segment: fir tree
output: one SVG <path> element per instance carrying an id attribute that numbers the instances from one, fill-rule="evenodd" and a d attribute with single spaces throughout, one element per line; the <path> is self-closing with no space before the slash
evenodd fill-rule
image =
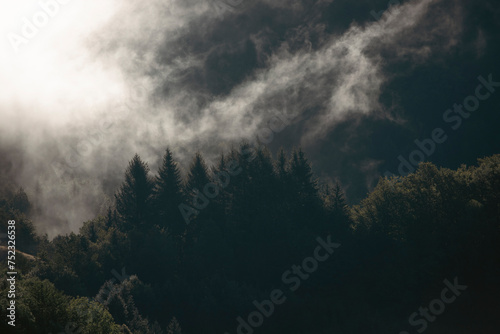
<path id="1" fill-rule="evenodd" d="M 317 229 L 320 223 L 322 217 L 319 214 L 319 208 L 321 204 L 318 192 L 318 186 L 317 181 L 313 175 L 311 166 L 305 155 L 301 149 L 293 151 L 290 167 L 290 196 L 289 201 L 293 215 L 293 220 L 299 225 L 306 225 L 319 232 Z"/>
<path id="2" fill-rule="evenodd" d="M 120 227 L 126 231 L 148 223 L 150 220 L 151 198 L 153 187 L 153 183 L 148 174 L 149 170 L 147 163 L 143 162 L 137 154 L 136 154 L 129 164 L 129 166 L 125 173 L 125 180 L 115 197 L 116 201 L 116 209 L 120 219 Z"/>
<path id="3" fill-rule="evenodd" d="M 340 215 L 346 215 L 347 213 L 347 205 L 345 200 L 343 191 L 338 181 L 337 181 L 333 190 L 333 195 L 332 193 L 333 199 L 332 205 L 333 207 L 333 211 L 339 214 Z"/>
<path id="4" fill-rule="evenodd" d="M 332 232 L 337 235 L 343 236 L 347 233 L 349 229 L 350 223 L 349 213 L 344 194 L 339 182 L 337 181 L 335 185 L 332 190 L 327 186 L 325 194 L 326 200 L 326 208 L 328 212 L 329 222 L 327 223 L 334 225 L 331 229 Z"/>
<path id="5" fill-rule="evenodd" d="M 204 192 L 215 195 L 215 192 L 219 189 L 212 184 L 210 186 L 211 181 L 209 174 L 208 169 L 200 153 L 197 153 L 191 164 L 185 187 L 187 202 L 191 209 L 196 213 L 197 217 L 208 215 L 206 209 L 210 202 L 210 199 L 205 196 Z"/>
<path id="6" fill-rule="evenodd" d="M 185 227 L 185 224 L 178 207 L 184 200 L 181 175 L 178 167 L 173 158 L 172 152 L 168 149 L 167 149 L 163 159 L 163 162 L 159 169 L 158 175 L 155 182 L 153 208 L 154 207 L 158 222 L 161 227 L 167 227 L 170 231 L 176 235 L 181 234 Z"/>
<path id="7" fill-rule="evenodd" d="M 317 198 L 318 192 L 318 188 L 317 181 L 314 179 L 311 166 L 305 155 L 301 149 L 294 151 L 292 157 L 290 169 L 291 171 L 291 177 L 293 184 L 295 188 L 295 191 L 299 198 L 308 202 L 314 202 Z"/>
<path id="8" fill-rule="evenodd" d="M 210 181 L 208 169 L 204 160 L 200 153 L 196 153 L 194 160 L 191 164 L 190 169 L 187 180 L 186 187 L 187 192 L 190 196 L 194 196 L 200 192 L 203 192 L 204 188 Z"/>

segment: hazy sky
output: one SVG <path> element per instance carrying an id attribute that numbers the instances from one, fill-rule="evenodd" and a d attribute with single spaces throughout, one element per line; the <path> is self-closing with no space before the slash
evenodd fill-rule
<path id="1" fill-rule="evenodd" d="M 41 211 L 35 220 L 36 228 L 51 235 L 75 231 L 83 222 L 106 209 L 129 161 L 136 151 L 154 170 L 168 144 L 184 165 L 193 153 L 199 150 L 211 161 L 216 153 L 260 132 L 278 112 L 293 117 L 293 123 L 273 138 L 269 148 L 302 146 L 311 159 L 315 171 L 325 180 L 341 179 L 352 203 L 364 196 L 384 171 L 397 169 L 399 155 L 407 156 L 414 148 L 413 140 L 428 137 L 433 129 L 443 125 L 442 113 L 473 92 L 479 75 L 493 74 L 500 81 L 498 57 L 500 10 L 495 1 L 404 1 L 377 20 L 371 13 L 387 9 L 388 1 L 273 1 L 269 0 L 159 1 L 68 0 L 64 5 L 53 1 L 1 1 L 0 20 L 0 138 L 1 180 L 10 180 L 26 189 Z M 486 154 L 498 153 L 498 97 L 494 96 L 482 104 L 477 116 L 473 117 L 428 159 L 441 165 L 455 167 Z"/>

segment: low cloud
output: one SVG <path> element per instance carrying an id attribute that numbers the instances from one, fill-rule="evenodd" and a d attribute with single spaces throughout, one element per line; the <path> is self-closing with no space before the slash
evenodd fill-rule
<path id="1" fill-rule="evenodd" d="M 137 152 L 155 170 L 165 148 L 169 145 L 185 167 L 194 152 L 200 150 L 213 162 L 216 153 L 250 137 L 278 111 L 295 117 L 289 146 L 300 144 L 314 153 L 316 143 L 326 140 L 341 122 L 371 115 L 394 122 L 402 121 L 380 99 L 386 84 L 397 75 L 390 69 L 405 60 L 414 64 L 425 63 L 432 55 L 443 53 L 457 45 L 461 31 L 461 8 L 457 2 L 451 7 L 432 0 L 406 2 L 376 22 L 370 16 L 371 7 L 366 7 L 366 21 L 358 22 L 345 18 L 347 23 L 334 30 L 325 14 L 333 5 L 332 1 L 244 1 L 241 6 L 221 12 L 212 1 L 150 1 L 147 5 L 138 1 L 104 1 L 98 5 L 75 0 L 54 19 L 52 30 L 25 48 L 24 54 L 12 69 L 4 61 L 1 69 L 7 73 L 0 81 L 5 90 L 0 102 L 2 116 L 0 153 L 14 182 L 25 187 L 40 210 L 35 220 L 39 231 L 53 235 L 76 230 L 83 221 L 105 212 L 121 179 L 128 160 Z M 366 176 L 366 184 L 373 183 L 380 160 L 366 157 L 354 163 Z M 359 127 L 353 126 L 353 137 L 342 144 L 348 156 L 360 149 L 353 144 Z M 348 17 L 350 13 L 341 13 L 337 17 Z M 84 22 L 67 22 L 78 20 L 79 14 Z"/>

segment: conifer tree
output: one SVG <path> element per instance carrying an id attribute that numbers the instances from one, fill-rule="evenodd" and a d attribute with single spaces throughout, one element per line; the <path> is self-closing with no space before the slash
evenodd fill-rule
<path id="1" fill-rule="evenodd" d="M 294 151 L 292 156 L 291 165 L 291 175 L 292 181 L 298 196 L 308 202 L 312 202 L 317 199 L 318 192 L 318 188 L 317 181 L 313 177 L 312 169 L 310 164 L 305 155 L 301 149 Z"/>
<path id="2" fill-rule="evenodd" d="M 204 194 L 205 190 L 210 193 L 219 188 L 213 183 L 210 184 L 216 187 L 206 187 L 211 181 L 209 176 L 208 169 L 200 153 L 197 153 L 194 158 L 191 164 L 186 183 L 185 190 L 187 194 L 187 202 L 193 215 L 190 215 L 186 232 L 185 244 L 180 251 L 181 257 L 179 258 L 186 260 L 180 261 L 185 263 L 190 260 L 195 241 L 200 232 L 201 228 L 199 222 L 205 219 L 213 214 L 215 210 L 213 204 L 210 208 L 206 208 L 209 206 L 211 200 Z M 186 217 L 186 210 L 182 214 Z"/>
<path id="3" fill-rule="evenodd" d="M 174 159 L 171 151 L 167 148 L 162 164 L 159 169 L 158 175 L 155 180 L 154 196 L 153 205 L 157 218 L 160 227 L 168 227 L 173 234 L 178 235 L 184 230 L 185 226 L 183 219 L 178 207 L 184 200 L 181 175 L 178 167 Z"/>
<path id="4" fill-rule="evenodd" d="M 278 155 L 276 166 L 277 174 L 279 178 L 282 182 L 284 182 L 288 181 L 289 173 L 289 165 L 288 160 L 286 156 L 286 154 L 283 148 L 280 148 Z"/>
<path id="5" fill-rule="evenodd" d="M 191 164 L 185 187 L 186 194 L 188 204 L 195 208 L 196 214 L 207 215 L 206 209 L 211 200 L 204 195 L 205 191 L 213 195 L 218 189 L 218 187 L 208 186 L 211 181 L 208 170 L 203 158 L 200 153 L 197 153 Z"/>
<path id="6" fill-rule="evenodd" d="M 350 223 L 349 213 L 344 194 L 339 182 L 337 181 L 331 192 L 329 187 L 327 185 L 326 193 L 327 207 L 329 219 L 329 224 L 333 224 L 332 232 L 337 235 L 344 236 L 348 232 Z"/>
<path id="7" fill-rule="evenodd" d="M 347 206 L 344 196 L 344 194 L 338 181 L 337 181 L 333 190 L 333 195 L 332 193 L 333 199 L 332 205 L 333 207 L 333 211 L 339 213 L 340 215 L 344 215 L 346 214 Z"/>
<path id="8" fill-rule="evenodd" d="M 290 211 L 290 200 L 293 195 L 291 189 L 291 184 L 290 163 L 286 153 L 284 149 L 280 148 L 275 165 L 277 180 L 278 178 L 278 187 L 276 188 L 277 194 L 279 200 L 277 206 L 279 209 L 279 213 L 285 221 Z"/>
<path id="9" fill-rule="evenodd" d="M 261 212 L 265 218 L 274 218 L 270 216 L 275 213 L 276 188 L 277 184 L 277 178 L 274 169 L 274 164 L 270 152 L 265 148 L 263 149 L 258 149 L 256 155 L 256 159 L 251 163 L 249 172 L 252 179 L 252 186 L 253 194 L 252 194 L 254 206 L 262 208 Z"/>
<path id="10" fill-rule="evenodd" d="M 186 187 L 187 193 L 191 196 L 195 195 L 199 192 L 203 192 L 204 188 L 210 181 L 208 169 L 204 160 L 200 153 L 196 153 L 194 160 L 191 164 L 190 169 L 187 180 Z"/>
<path id="11" fill-rule="evenodd" d="M 116 208 L 120 221 L 120 227 L 125 231 L 130 230 L 149 223 L 150 221 L 151 197 L 153 189 L 153 183 L 148 174 L 149 170 L 147 163 L 143 162 L 137 154 L 136 154 L 129 164 L 129 166 L 125 173 L 125 180 L 115 197 L 116 201 Z"/>
<path id="12" fill-rule="evenodd" d="M 31 205 L 29 201 L 28 197 L 23 188 L 21 187 L 18 191 L 14 196 L 12 200 L 12 208 L 21 212 L 25 214 L 29 214 L 31 209 Z"/>
<path id="13" fill-rule="evenodd" d="M 293 220 L 300 225 L 306 225 L 316 230 L 320 224 L 321 219 L 318 208 L 321 205 L 319 197 L 317 180 L 313 176 L 312 169 L 310 164 L 302 150 L 300 149 L 293 152 L 290 164 L 290 189 L 291 194 L 290 196 L 291 210 L 293 214 Z"/>
<path id="14" fill-rule="evenodd" d="M 117 221 L 117 216 L 116 209 L 109 207 L 108 208 L 107 214 L 106 216 L 105 225 L 106 229 L 108 229 L 114 226 L 116 227 Z"/>
<path id="15" fill-rule="evenodd" d="M 226 160 L 224 154 L 221 154 L 219 161 L 216 167 L 213 168 L 214 183 L 216 183 L 219 189 L 219 194 L 214 198 L 214 202 L 216 206 L 216 219 L 220 221 L 223 226 L 226 219 L 226 214 L 228 207 L 230 203 L 230 196 L 227 189 L 231 182 L 231 177 L 227 171 Z"/>

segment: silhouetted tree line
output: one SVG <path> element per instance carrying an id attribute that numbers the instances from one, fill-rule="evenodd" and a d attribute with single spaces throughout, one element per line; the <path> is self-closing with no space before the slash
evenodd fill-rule
<path id="1" fill-rule="evenodd" d="M 470 293 L 461 297 L 452 319 L 474 319 L 481 315 L 498 313 L 500 266 L 500 154 L 479 160 L 479 165 L 451 170 L 423 163 L 416 172 L 405 177 L 381 178 L 377 186 L 359 205 L 348 207 L 340 184 L 320 186 L 304 153 L 300 149 L 288 154 L 282 149 L 275 159 L 264 149 L 255 150 L 246 144 L 219 157 L 217 166 L 207 166 L 201 154 L 196 154 L 184 179 L 172 152 L 168 148 L 155 175 L 138 155 L 131 160 L 115 197 L 115 204 L 106 215 L 84 223 L 79 233 L 56 237 L 51 241 L 36 235 L 29 217 L 30 202 L 22 190 L 4 195 L 0 203 L 0 233 L 5 230 L 7 217 L 19 217 L 18 227 L 26 232 L 19 236 L 25 251 L 36 256 L 36 261 L 24 261 L 20 270 L 17 331 L 21 333 L 60 333 L 70 324 L 85 333 L 237 333 L 237 316 L 244 318 L 256 308 L 251 302 L 266 300 L 273 289 L 287 291 L 287 299 L 254 333 L 398 333 L 409 328 L 407 316 L 436 297 L 442 287 L 443 279 L 457 277 L 468 285 Z M 291 294 L 281 280 L 283 272 L 310 255 L 316 246 L 316 236 L 329 236 L 343 245 Z M 448 318 L 448 322 L 429 326 L 428 333 L 452 333 L 488 332 L 490 323 L 456 323 Z M 0 305 L 5 319 L 7 284 L 0 284 Z M 128 275 L 119 279 L 116 274 L 124 270 Z M 2 322 L 0 330 L 11 330 Z"/>

